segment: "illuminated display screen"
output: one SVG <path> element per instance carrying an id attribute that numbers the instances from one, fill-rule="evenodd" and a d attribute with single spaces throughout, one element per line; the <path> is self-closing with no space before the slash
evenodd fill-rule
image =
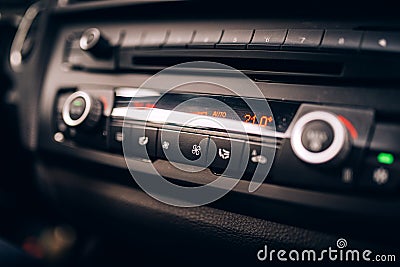
<path id="1" fill-rule="evenodd" d="M 274 101 L 268 100 L 272 114 L 265 114 L 265 101 L 256 99 L 247 98 L 246 101 L 239 97 L 223 96 L 214 96 L 206 95 L 206 96 L 190 94 L 176 94 L 170 93 L 162 96 L 154 106 L 155 97 L 146 97 L 134 98 L 131 103 L 131 106 L 137 108 L 154 108 L 169 110 L 173 110 L 200 115 L 237 120 L 267 128 L 275 124 L 277 132 L 285 132 L 293 118 L 298 108 L 299 104 L 290 102 Z M 216 105 L 217 101 L 207 101 L 203 98 L 211 98 L 218 101 L 221 105 Z M 254 109 L 252 111 L 247 103 Z"/>

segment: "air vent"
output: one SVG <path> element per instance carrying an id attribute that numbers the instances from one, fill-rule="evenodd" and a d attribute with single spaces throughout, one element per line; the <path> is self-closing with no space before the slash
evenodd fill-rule
<path id="1" fill-rule="evenodd" d="M 341 75 L 343 64 L 335 62 L 323 62 L 298 60 L 280 59 L 256 58 L 245 58 L 213 57 L 174 57 L 164 56 L 160 57 L 142 56 L 137 56 L 132 59 L 132 64 L 140 68 L 153 67 L 162 69 L 163 68 L 191 61 L 211 61 L 225 64 L 242 71 L 247 72 L 272 72 L 287 73 L 310 74 L 335 75 Z"/>
<path id="2" fill-rule="evenodd" d="M 190 49 L 186 48 L 182 49 L 131 49 L 121 49 L 119 56 L 119 68 L 122 70 L 128 70 L 152 72 L 156 72 L 165 68 L 176 65 L 181 63 L 197 61 L 207 61 L 221 63 L 232 67 L 243 72 L 248 75 L 258 79 L 274 76 L 286 77 L 314 77 L 341 78 L 345 69 L 344 61 L 330 54 L 304 52 L 302 51 L 263 51 L 241 50 L 215 49 Z"/>

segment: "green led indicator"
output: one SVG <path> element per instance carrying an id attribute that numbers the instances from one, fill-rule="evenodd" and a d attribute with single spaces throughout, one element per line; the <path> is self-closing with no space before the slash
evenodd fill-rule
<path id="1" fill-rule="evenodd" d="M 377 157 L 378 162 L 380 163 L 389 165 L 393 163 L 394 162 L 394 158 L 392 154 L 388 153 L 379 153 Z"/>
<path id="2" fill-rule="evenodd" d="M 83 105 L 83 101 L 81 99 L 77 99 L 73 101 L 73 105 L 79 107 Z"/>

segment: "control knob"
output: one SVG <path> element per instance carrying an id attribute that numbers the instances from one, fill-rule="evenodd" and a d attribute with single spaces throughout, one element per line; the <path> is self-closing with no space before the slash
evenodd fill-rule
<path id="1" fill-rule="evenodd" d="M 302 116 L 295 124 L 292 131 L 291 140 L 291 145 L 292 149 L 298 158 L 305 162 L 312 164 L 318 164 L 331 163 L 336 164 L 342 161 L 349 153 L 351 146 L 351 140 L 346 127 L 335 114 L 323 111 L 313 111 Z"/>
<path id="2" fill-rule="evenodd" d="M 81 36 L 79 43 L 82 50 L 88 52 L 94 56 L 94 57 L 102 59 L 108 59 L 112 57 L 112 50 L 113 50 L 111 45 L 107 38 L 106 39 L 102 33 L 101 33 L 99 29 L 95 28 L 90 28 L 86 30 L 85 30 Z"/>
<path id="3" fill-rule="evenodd" d="M 99 100 L 91 96 L 87 93 L 82 91 L 77 91 L 72 94 L 68 97 L 64 103 L 62 111 L 62 118 L 66 125 L 71 126 L 69 127 L 81 126 L 86 129 L 94 128 L 99 121 L 100 121 L 103 109 L 102 104 Z"/>

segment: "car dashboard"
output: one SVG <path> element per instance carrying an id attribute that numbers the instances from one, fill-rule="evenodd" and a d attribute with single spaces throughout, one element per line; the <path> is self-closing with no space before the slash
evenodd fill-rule
<path id="1" fill-rule="evenodd" d="M 45 206 L 75 228 L 107 241 L 104 250 L 114 256 L 113 261 L 102 255 L 104 262 L 124 261 L 154 263 L 161 259 L 178 263 L 229 262 L 250 265 L 266 261 L 256 253 L 265 248 L 321 249 L 338 246 L 341 238 L 352 248 L 366 248 L 388 254 L 396 253 L 399 216 L 400 146 L 397 138 L 400 134 L 399 113 L 400 21 L 385 7 L 377 7 L 376 17 L 358 13 L 341 3 L 327 3 L 326 9 L 314 2 L 271 3 L 268 9 L 259 3 L 220 3 L 189 1 L 40 1 L 30 6 L 22 17 L 6 58 L 14 86 L 7 92 L 8 104 L 18 110 L 16 120 L 21 146 L 28 155 L 33 186 Z M 153 249 L 159 249 L 159 257 L 152 258 Z"/>

